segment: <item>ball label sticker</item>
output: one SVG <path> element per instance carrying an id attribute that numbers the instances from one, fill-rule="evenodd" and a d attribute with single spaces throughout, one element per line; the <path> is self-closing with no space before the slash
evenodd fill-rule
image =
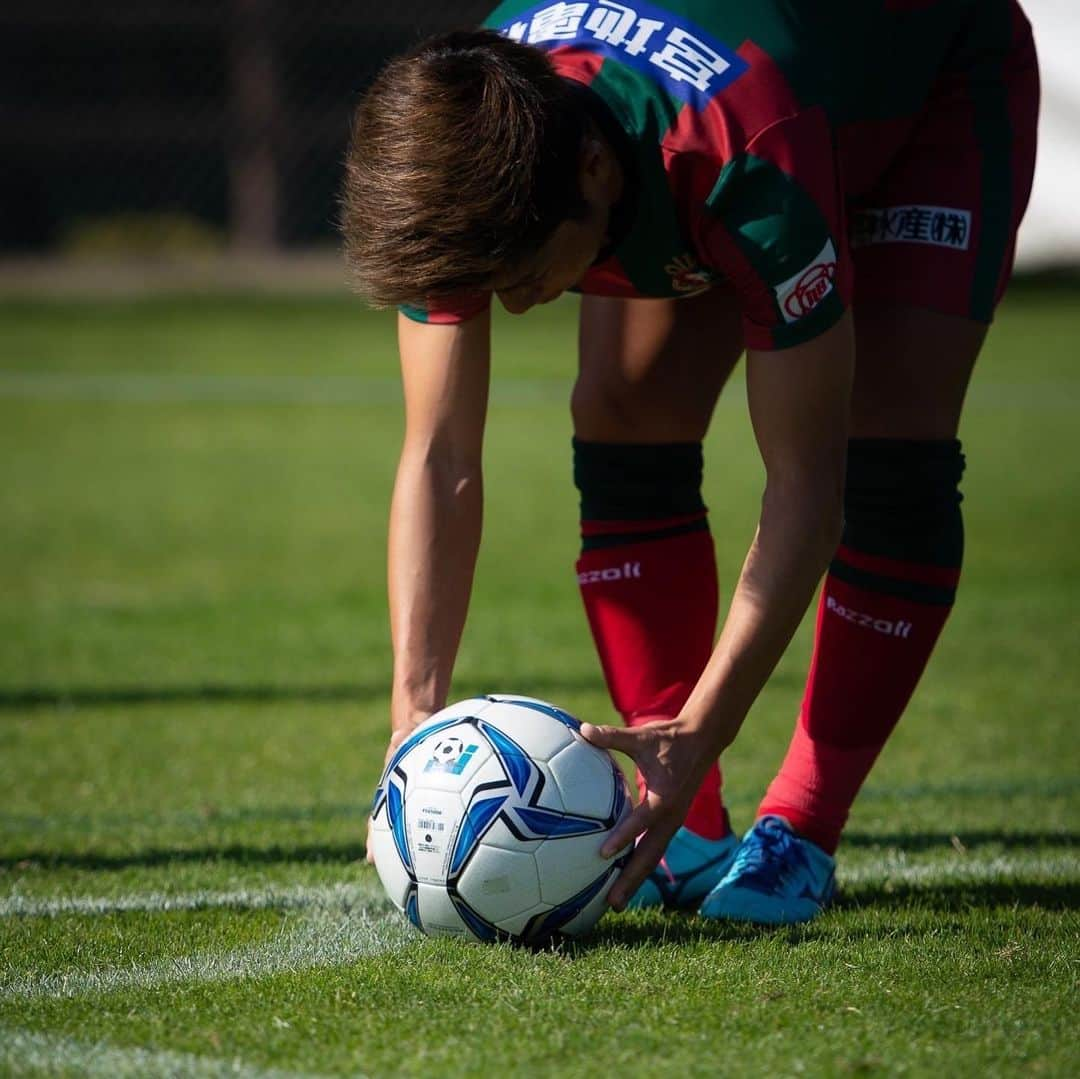
<path id="1" fill-rule="evenodd" d="M 453 793 L 425 792 L 425 797 L 408 806 L 410 842 L 414 855 L 416 875 L 419 881 L 437 882 L 445 877 L 453 839 L 461 813 L 461 802 Z"/>
<path id="2" fill-rule="evenodd" d="M 455 735 L 450 735 L 439 740 L 433 748 L 431 756 L 424 767 L 424 773 L 443 772 L 453 775 L 460 775 L 466 768 L 478 749 L 477 743 L 468 744 L 461 738 Z"/>

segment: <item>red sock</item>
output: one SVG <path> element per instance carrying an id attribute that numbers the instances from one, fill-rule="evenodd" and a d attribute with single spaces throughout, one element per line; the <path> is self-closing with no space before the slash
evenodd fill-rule
<path id="1" fill-rule="evenodd" d="M 579 585 L 612 700 L 628 726 L 679 714 L 711 654 L 717 618 L 717 581 L 713 545 L 703 513 L 659 520 L 585 521 L 582 525 L 583 538 L 611 544 L 585 550 L 577 563 Z M 701 837 L 718 840 L 728 832 L 721 796 L 721 772 L 715 764 L 705 777 L 683 824 Z"/>
<path id="2" fill-rule="evenodd" d="M 871 556 L 842 545 L 823 586 L 818 612 L 814 652 L 799 720 L 783 764 L 759 808 L 759 816 L 776 813 L 829 853 L 834 852 L 854 798 L 906 706 L 925 667 L 950 610 L 960 569 Z"/>

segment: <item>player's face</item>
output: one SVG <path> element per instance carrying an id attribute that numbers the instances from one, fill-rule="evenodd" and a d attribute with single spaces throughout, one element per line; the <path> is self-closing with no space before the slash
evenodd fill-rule
<path id="1" fill-rule="evenodd" d="M 520 314 L 537 304 L 548 303 L 579 282 L 596 257 L 603 241 L 603 227 L 598 228 L 594 213 L 584 221 L 563 221 L 539 251 L 495 280 L 493 289 L 506 310 L 513 314 Z"/>
<path id="2" fill-rule="evenodd" d="M 583 196 L 590 210 L 583 220 L 567 220 L 560 223 L 540 250 L 496 276 L 492 286 L 506 310 L 513 314 L 520 314 L 537 304 L 549 302 L 580 281 L 604 245 L 611 208 L 622 193 L 622 178 L 615 155 L 606 142 L 594 133 L 583 142 L 579 179 Z"/>

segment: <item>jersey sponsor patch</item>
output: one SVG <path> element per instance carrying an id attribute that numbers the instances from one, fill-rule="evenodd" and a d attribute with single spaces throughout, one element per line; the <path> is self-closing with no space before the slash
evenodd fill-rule
<path id="1" fill-rule="evenodd" d="M 776 299 L 785 322 L 794 323 L 814 310 L 834 288 L 837 258 L 833 242 L 829 239 L 815 258 L 809 265 L 774 288 Z"/>
<path id="2" fill-rule="evenodd" d="M 744 72 L 749 65 L 730 48 L 684 18 L 640 0 L 627 5 L 610 0 L 583 2 L 542 3 L 519 14 L 499 31 L 514 40 L 547 47 L 578 46 L 615 59 L 661 81 L 671 95 L 700 110 L 716 94 Z"/>
<path id="3" fill-rule="evenodd" d="M 883 243 L 911 243 L 942 247 L 958 250 L 967 250 L 970 244 L 971 211 L 957 208 L 913 204 L 880 208 L 865 208 L 854 211 L 851 217 L 851 241 L 854 248 Z"/>

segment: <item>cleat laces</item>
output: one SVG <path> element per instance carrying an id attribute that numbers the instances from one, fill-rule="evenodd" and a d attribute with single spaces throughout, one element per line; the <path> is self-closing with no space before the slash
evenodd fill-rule
<path id="1" fill-rule="evenodd" d="M 789 881 L 795 868 L 807 868 L 806 856 L 794 840 L 794 835 L 783 826 L 764 824 L 754 830 L 754 842 L 741 844 L 729 875 L 733 879 L 738 879 L 740 884 L 761 892 L 772 893 Z"/>

